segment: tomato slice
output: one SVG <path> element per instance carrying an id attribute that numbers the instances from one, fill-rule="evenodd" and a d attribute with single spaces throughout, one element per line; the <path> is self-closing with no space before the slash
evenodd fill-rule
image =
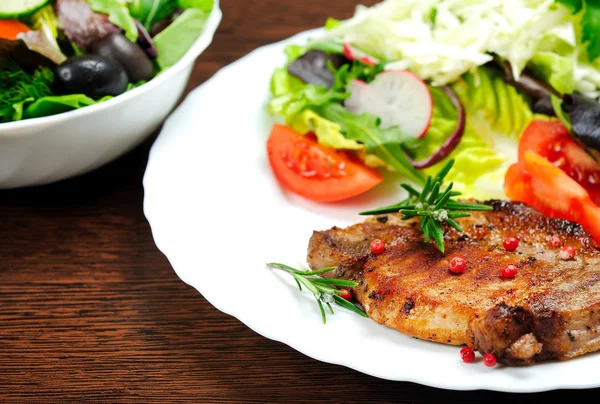
<path id="1" fill-rule="evenodd" d="M 520 161 L 509 168 L 505 178 L 505 192 L 510 199 L 522 202 L 533 207 L 549 217 L 560 218 L 579 223 L 587 231 L 593 236 L 596 241 L 600 242 L 600 209 L 590 197 L 589 193 L 576 181 L 544 157 L 531 150 L 527 150 Z"/>
<path id="2" fill-rule="evenodd" d="M 272 128 L 267 144 L 267 149 L 270 165 L 275 176 L 283 187 L 310 200 L 322 202 L 332 202 L 347 199 L 366 192 L 382 181 L 382 176 L 377 170 L 365 166 L 353 159 L 345 153 L 321 146 L 311 136 L 302 136 L 286 126 L 275 124 Z"/>
<path id="3" fill-rule="evenodd" d="M 600 165 L 576 141 L 572 139 L 566 127 L 560 121 L 548 121 L 534 120 L 525 130 L 519 143 L 519 160 L 521 161 L 525 152 L 530 150 L 547 159 L 555 166 L 564 171 L 570 177 L 586 189 L 595 203 L 600 205 Z"/>
<path id="4" fill-rule="evenodd" d="M 19 33 L 24 32 L 28 32 L 29 28 L 25 25 L 18 21 L 14 20 L 0 20 L 0 38 L 11 40 L 16 40 Z"/>

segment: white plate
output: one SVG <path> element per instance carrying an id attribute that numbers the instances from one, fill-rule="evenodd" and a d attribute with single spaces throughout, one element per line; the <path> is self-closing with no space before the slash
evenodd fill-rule
<path id="1" fill-rule="evenodd" d="M 566 362 L 540 364 L 530 367 L 485 367 L 482 363 L 466 364 L 460 360 L 459 348 L 413 339 L 340 308 L 322 325 L 316 302 L 308 292 L 299 293 L 290 275 L 265 268 L 265 262 L 274 261 L 295 265 L 305 265 L 307 244 L 312 231 L 347 225 L 363 219 L 356 214 L 362 209 L 396 201 L 399 182 L 393 180 L 370 194 L 342 204 L 322 205 L 309 202 L 281 190 L 271 173 L 265 153 L 265 142 L 273 120 L 266 112 L 270 76 L 274 68 L 285 63 L 283 49 L 286 44 L 302 42 L 319 31 L 309 31 L 285 41 L 261 48 L 222 70 L 206 83 L 192 92 L 168 120 L 152 148 L 144 180 L 145 195 L 144 206 L 157 246 L 166 256 L 181 279 L 195 288 L 218 309 L 235 317 L 265 337 L 282 342 L 317 360 L 342 365 L 376 377 L 399 381 L 410 381 L 434 387 L 457 390 L 485 389 L 512 392 L 533 392 L 564 388 L 588 388 L 600 386 L 600 356 L 594 354 Z"/>

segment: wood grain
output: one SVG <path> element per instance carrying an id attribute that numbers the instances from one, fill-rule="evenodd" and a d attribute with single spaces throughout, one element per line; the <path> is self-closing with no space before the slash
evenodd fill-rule
<path id="1" fill-rule="evenodd" d="M 142 209 L 143 197 L 142 178 L 153 136 L 146 143 L 122 158 L 92 173 L 48 186 L 0 192 L 0 403 L 80 402 L 117 403 L 124 402 L 263 403 L 272 402 L 465 403 L 546 400 L 550 398 L 577 401 L 594 390 L 560 390 L 541 394 L 520 395 L 481 391 L 466 392 L 450 391 L 378 379 L 342 367 L 315 361 L 284 345 L 259 336 L 237 320 L 216 310 L 196 291 L 179 280 L 166 259 L 156 247 Z M 188 86 L 188 91 L 203 83 L 219 69 L 258 47 L 323 24 L 326 16 L 349 17 L 354 9 L 354 0 L 323 1 L 319 0 L 222 0 L 224 19 L 212 45 L 198 60 Z"/>

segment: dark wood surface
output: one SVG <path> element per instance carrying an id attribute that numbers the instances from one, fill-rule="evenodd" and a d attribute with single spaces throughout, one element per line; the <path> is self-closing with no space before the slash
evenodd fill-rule
<path id="1" fill-rule="evenodd" d="M 0 192 L 0 402 L 156 402 L 160 403 L 181 402 L 207 403 L 278 402 L 462 403 L 548 400 L 552 398 L 577 402 L 593 390 L 558 390 L 544 393 L 519 395 L 484 391 L 461 392 L 436 389 L 415 384 L 381 380 L 338 366 L 318 362 L 284 345 L 259 336 L 237 320 L 216 310 L 197 291 L 180 281 L 165 258 L 155 247 L 148 223 L 142 211 L 143 195 L 142 179 L 149 149 L 156 135 L 134 151 L 112 163 L 87 175 L 48 186 Z M 327 16 L 350 17 L 354 8 L 354 0 L 250 0 L 222 0 L 224 18 L 212 45 L 197 61 L 188 91 L 201 84 L 222 67 L 260 46 L 321 25 Z"/>

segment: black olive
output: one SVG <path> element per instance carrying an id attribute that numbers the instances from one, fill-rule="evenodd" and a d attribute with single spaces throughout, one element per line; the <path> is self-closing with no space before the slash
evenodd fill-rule
<path id="1" fill-rule="evenodd" d="M 121 64 L 127 73 L 132 82 L 147 81 L 153 77 L 154 73 L 154 69 L 152 63 L 140 46 L 132 42 L 120 33 L 116 32 L 110 34 L 103 38 L 95 41 L 90 44 L 89 50 L 91 53 L 106 57 L 114 60 Z"/>
<path id="2" fill-rule="evenodd" d="M 116 96 L 123 93 L 127 88 L 129 81 L 127 74 L 120 64 L 111 59 L 96 55 L 83 55 L 69 58 L 55 69 L 56 79 L 62 87 L 72 94 L 84 94 L 92 98 L 100 98 L 108 95 L 112 96 Z"/>

